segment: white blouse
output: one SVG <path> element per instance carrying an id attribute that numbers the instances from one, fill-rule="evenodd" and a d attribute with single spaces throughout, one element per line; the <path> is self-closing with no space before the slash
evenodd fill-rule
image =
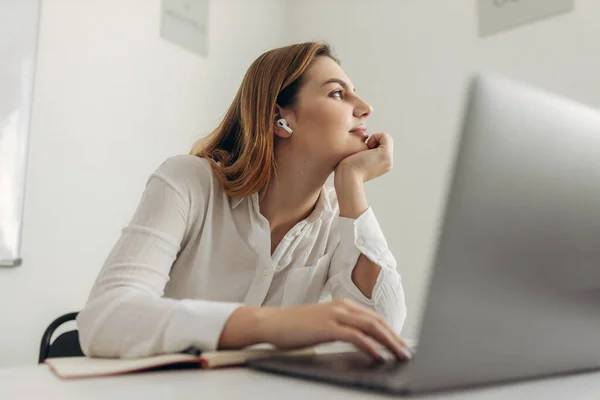
<path id="1" fill-rule="evenodd" d="M 225 193 L 206 160 L 190 155 L 180 155 L 167 159 L 150 177 L 136 212 L 108 257 L 94 285 L 87 303 L 76 320 L 84 353 L 91 356 L 130 358 L 181 351 L 191 346 L 204 350 L 216 350 L 220 335 L 229 316 L 238 306 L 292 306 L 345 297 L 355 300 L 379 312 L 399 334 L 406 315 L 404 295 L 395 260 L 389 249 L 371 207 L 357 219 L 340 217 L 335 190 L 324 187 L 313 212 L 288 232 L 271 255 L 270 222 L 259 212 L 258 195 L 242 198 L 232 198 Z M 370 299 L 364 296 L 351 280 L 351 273 L 361 252 L 382 268 Z"/>

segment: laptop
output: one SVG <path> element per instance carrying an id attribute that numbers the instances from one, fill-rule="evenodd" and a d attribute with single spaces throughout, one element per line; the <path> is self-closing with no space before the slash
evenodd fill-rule
<path id="1" fill-rule="evenodd" d="M 600 112 L 503 77 L 481 74 L 470 79 L 464 119 L 454 161 L 420 329 L 416 353 L 410 362 L 381 363 L 372 361 L 362 353 L 323 354 L 299 358 L 254 360 L 249 366 L 260 370 L 398 394 L 406 394 L 464 388 L 597 369 L 600 365 Z"/>

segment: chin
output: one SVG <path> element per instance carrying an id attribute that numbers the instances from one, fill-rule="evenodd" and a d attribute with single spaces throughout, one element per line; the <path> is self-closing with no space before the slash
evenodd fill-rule
<path id="1" fill-rule="evenodd" d="M 330 143 L 328 147 L 325 147 L 329 150 L 325 154 L 321 153 L 324 158 L 328 159 L 335 166 L 344 159 L 355 154 L 368 149 L 368 145 L 356 137 L 354 137 L 344 143 Z"/>
<path id="2" fill-rule="evenodd" d="M 351 146 L 348 146 L 344 149 L 338 152 L 337 151 L 335 155 L 332 155 L 332 159 L 336 160 L 335 161 L 335 165 L 339 164 L 342 160 L 348 157 L 368 149 L 368 146 L 365 144 L 355 144 Z"/>
<path id="3" fill-rule="evenodd" d="M 368 149 L 368 147 L 366 143 L 357 137 L 356 139 L 351 142 L 353 143 L 349 143 L 347 151 L 348 156 Z"/>

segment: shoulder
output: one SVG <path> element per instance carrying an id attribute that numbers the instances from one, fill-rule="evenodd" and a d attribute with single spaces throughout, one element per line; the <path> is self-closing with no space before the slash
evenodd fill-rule
<path id="1" fill-rule="evenodd" d="M 212 174 L 209 162 L 205 159 L 193 155 L 183 154 L 168 157 L 158 168 L 156 173 L 164 175 L 174 179 L 184 180 L 189 178 L 196 179 L 206 179 L 212 177 Z"/>
<path id="2" fill-rule="evenodd" d="M 170 157 L 160 164 L 156 171 L 151 175 L 150 179 L 157 178 L 163 181 L 177 191 L 180 195 L 185 197 L 197 195 L 204 195 L 211 191 L 214 184 L 213 173 L 209 162 L 205 159 L 193 155 L 183 154 Z"/>

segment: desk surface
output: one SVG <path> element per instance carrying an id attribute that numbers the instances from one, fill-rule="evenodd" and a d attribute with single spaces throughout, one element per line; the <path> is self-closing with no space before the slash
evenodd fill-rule
<path id="1" fill-rule="evenodd" d="M 63 381 L 59 379 L 44 365 L 0 369 L 0 399 L 6 400 L 19 399 L 91 399 L 131 400 L 136 399 L 152 400 L 161 399 L 281 399 L 289 400 L 302 399 L 354 400 L 394 398 L 387 395 L 269 374 L 244 368 L 232 368 L 216 370 L 190 370 L 151 372 L 110 377 Z M 481 389 L 439 394 L 427 397 L 433 399 L 466 399 L 489 400 L 524 399 L 528 400 L 541 399 L 592 399 L 597 400 L 600 396 L 600 372 L 490 387 Z"/>

